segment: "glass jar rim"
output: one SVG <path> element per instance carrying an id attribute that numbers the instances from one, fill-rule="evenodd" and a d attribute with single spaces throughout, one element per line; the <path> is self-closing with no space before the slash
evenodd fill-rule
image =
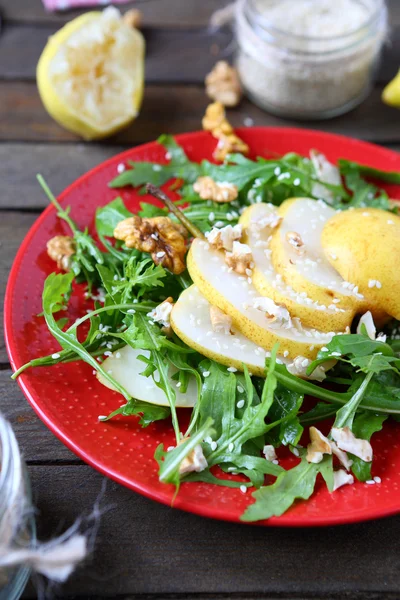
<path id="1" fill-rule="evenodd" d="M 368 17 L 363 24 L 352 30 L 344 34 L 328 36 L 314 36 L 295 34 L 287 30 L 276 27 L 254 7 L 254 0 L 243 0 L 243 10 L 247 18 L 250 18 L 252 21 L 257 20 L 257 25 L 266 31 L 265 33 L 270 32 L 273 36 L 274 32 L 278 36 L 290 35 L 293 39 L 300 41 L 309 41 L 318 43 L 337 41 L 337 42 L 349 40 L 364 30 L 369 31 L 376 21 L 380 18 L 382 14 L 386 15 L 386 7 L 385 0 L 376 0 L 376 7 Z"/>

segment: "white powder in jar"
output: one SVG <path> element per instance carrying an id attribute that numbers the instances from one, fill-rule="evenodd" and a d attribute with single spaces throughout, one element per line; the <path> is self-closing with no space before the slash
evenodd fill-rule
<path id="1" fill-rule="evenodd" d="M 237 56 L 237 67 L 244 87 L 257 104 L 280 115 L 304 118 L 322 118 L 344 112 L 359 103 L 369 91 L 377 61 L 386 33 L 387 13 L 383 0 L 278 0 L 238 0 L 236 11 L 237 36 L 239 48 Z"/>

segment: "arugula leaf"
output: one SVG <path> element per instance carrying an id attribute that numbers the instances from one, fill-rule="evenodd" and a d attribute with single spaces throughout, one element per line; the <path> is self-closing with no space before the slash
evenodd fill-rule
<path id="1" fill-rule="evenodd" d="M 338 164 L 342 174 L 346 174 L 350 172 L 356 172 L 360 175 L 375 178 L 373 179 L 384 181 L 388 183 L 396 184 L 400 184 L 400 172 L 392 171 L 387 171 L 376 169 L 371 167 L 347 160 L 343 159 L 339 159 Z"/>
<path id="2" fill-rule="evenodd" d="M 371 207 L 380 208 L 384 210 L 389 210 L 390 206 L 388 194 L 385 191 L 366 181 L 361 176 L 359 167 L 353 163 L 343 163 L 343 160 L 341 163 L 341 173 L 344 177 L 347 188 L 351 190 L 353 194 L 350 201 L 346 202 L 344 208 L 365 207 Z M 336 204 L 335 207 L 344 207 Z"/>
<path id="3" fill-rule="evenodd" d="M 296 446 L 300 439 L 303 432 L 303 428 L 299 420 L 298 414 L 305 396 L 287 389 L 278 383 L 274 396 L 274 400 L 269 411 L 268 416 L 272 421 L 282 421 L 278 426 L 269 433 L 277 438 L 274 445 L 282 444 L 286 446 L 290 444 Z"/>
<path id="4" fill-rule="evenodd" d="M 391 369 L 397 370 L 396 366 L 400 364 L 400 359 L 396 358 L 392 348 L 389 344 L 379 341 L 370 339 L 368 335 L 360 334 L 348 334 L 346 335 L 337 335 L 332 338 L 331 342 L 327 344 L 324 350 L 318 352 L 317 359 L 312 362 L 306 371 L 308 375 L 312 374 L 316 367 L 321 364 L 332 359 L 348 361 L 353 366 L 366 373 L 371 372 L 377 373 L 383 370 Z"/>
<path id="5" fill-rule="evenodd" d="M 243 485 L 250 487 L 252 483 L 227 479 L 219 478 L 214 475 L 207 469 L 198 473 L 194 472 L 189 474 L 184 477 L 184 482 L 202 482 L 221 486 L 231 488 L 239 488 Z"/>
<path id="6" fill-rule="evenodd" d="M 126 207 L 121 197 L 117 197 L 116 199 L 106 205 L 106 206 L 97 208 L 96 212 L 95 221 L 96 229 L 98 234 L 109 237 L 113 237 L 113 233 L 118 223 L 125 219 L 134 216 Z"/>
<path id="7" fill-rule="evenodd" d="M 200 165 L 192 162 L 188 159 L 184 151 L 175 141 L 172 136 L 164 135 L 159 138 L 158 142 L 166 148 L 170 156 L 170 162 L 166 165 L 161 165 L 157 163 L 147 162 L 136 162 L 128 161 L 129 165 L 134 168 L 124 171 L 108 184 L 112 188 L 123 187 L 129 185 L 136 187 L 150 183 L 159 187 L 171 179 L 180 178 L 187 182 L 194 182 L 198 177 L 200 173 Z"/>
<path id="8" fill-rule="evenodd" d="M 355 417 L 352 429 L 355 436 L 360 439 L 370 440 L 373 434 L 381 430 L 384 422 L 388 417 L 387 415 L 377 414 L 373 414 L 365 412 L 361 412 Z M 372 462 L 368 463 L 353 455 L 350 455 L 353 461 L 352 470 L 353 473 L 358 480 L 364 482 L 372 479 L 371 470 Z"/>
<path id="9" fill-rule="evenodd" d="M 128 400 L 132 397 L 124 389 L 108 372 L 106 372 L 101 366 L 77 339 L 76 329 L 71 332 L 71 327 L 66 333 L 59 329 L 53 315 L 55 307 L 60 306 L 63 298 L 70 293 L 73 277 L 73 273 L 63 274 L 59 274 L 51 273 L 45 281 L 42 299 L 43 311 L 47 326 L 50 332 L 64 350 L 72 351 L 75 355 L 92 366 L 92 368 L 99 372 L 120 393 Z"/>
<path id="10" fill-rule="evenodd" d="M 255 503 L 249 506 L 241 517 L 242 521 L 250 522 L 267 519 L 273 516 L 280 516 L 293 504 L 296 499 L 308 499 L 312 494 L 314 490 L 317 474 L 323 470 L 328 457 L 324 457 L 323 461 L 319 464 L 309 463 L 304 459 L 295 467 L 280 474 L 274 484 L 262 487 L 251 495 L 255 498 Z"/>
<path id="11" fill-rule="evenodd" d="M 179 467 L 186 456 L 193 450 L 196 445 L 201 443 L 204 438 L 208 436 L 213 435 L 214 431 L 212 427 L 213 422 L 210 416 L 197 431 L 190 437 L 183 441 L 178 441 L 178 445 L 172 450 L 165 452 L 163 444 L 160 444 L 157 448 L 154 456 L 159 465 L 159 478 L 161 482 L 174 484 L 178 490 L 180 483 Z"/>
<path id="12" fill-rule="evenodd" d="M 164 406 L 160 406 L 131 398 L 128 402 L 109 414 L 106 418 L 101 419 L 102 422 L 107 421 L 118 415 L 127 416 L 138 415 L 140 413 L 141 417 L 138 423 L 144 428 L 153 422 L 159 420 L 164 420 L 170 416 L 170 409 Z"/>
<path id="13" fill-rule="evenodd" d="M 337 411 L 336 416 L 335 422 L 333 427 L 337 428 L 341 428 L 348 427 L 352 429 L 353 422 L 355 415 L 362 400 L 366 393 L 368 386 L 373 375 L 373 372 L 370 372 L 364 379 L 359 387 L 347 404 L 342 407 Z"/>

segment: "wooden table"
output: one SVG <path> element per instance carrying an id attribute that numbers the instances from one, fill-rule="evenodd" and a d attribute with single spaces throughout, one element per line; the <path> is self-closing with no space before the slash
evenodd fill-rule
<path id="1" fill-rule="evenodd" d="M 38 513 L 39 536 L 45 539 L 73 522 L 82 511 L 88 515 L 105 482 L 106 486 L 101 504 L 105 508 L 93 553 L 85 565 L 58 592 L 60 598 L 103 598 L 134 599 L 189 598 L 198 600 L 234 598 L 238 600 L 262 598 L 293 600 L 387 600 L 400 598 L 400 517 L 351 526 L 322 529 L 268 529 L 212 521 L 161 506 L 109 481 L 80 461 L 55 438 L 37 418 L 10 377 L 11 372 L 3 343 L 0 348 L 1 408 L 13 425 L 28 464 Z M 35 66 L 46 39 L 72 15 L 46 15 L 39 0 L 0 0 L 4 26 L 0 36 L 0 234 L 1 254 L 0 263 L 1 291 L 3 295 L 11 263 L 21 241 L 47 202 L 35 182 L 35 173 L 41 171 L 57 193 L 91 167 L 125 148 L 155 139 L 162 132 L 176 133 L 199 129 L 201 117 L 207 102 L 203 86 L 204 76 L 230 43 L 229 32 L 220 32 L 212 36 L 206 27 L 210 14 L 224 3 L 219 0 L 147 0 L 141 7 L 144 13 L 144 32 L 147 42 L 147 86 L 141 115 L 134 125 L 104 143 L 86 144 L 54 123 L 43 109 L 35 86 Z M 400 112 L 384 106 L 379 99 L 383 86 L 395 73 L 400 62 L 400 1 L 392 0 L 391 5 L 392 44 L 385 49 L 385 60 L 370 98 L 355 111 L 332 121 L 312 123 L 312 127 L 368 140 L 396 149 L 400 149 Z M 245 100 L 238 109 L 230 111 L 232 122 L 238 126 L 249 116 L 256 125 L 284 125 L 289 123 L 267 115 Z M 36 598 L 34 587 L 28 587 L 25 598 Z"/>

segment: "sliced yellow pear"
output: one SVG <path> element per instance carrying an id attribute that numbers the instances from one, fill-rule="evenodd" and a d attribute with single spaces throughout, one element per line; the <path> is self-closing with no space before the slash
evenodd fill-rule
<path id="1" fill-rule="evenodd" d="M 189 346 L 205 356 L 222 364 L 243 371 L 243 362 L 251 373 L 258 376 L 265 376 L 265 359 L 270 353 L 258 346 L 243 335 L 232 326 L 226 333 L 221 330 L 214 331 L 210 315 L 210 304 L 195 285 L 194 285 L 183 292 L 174 306 L 171 315 L 171 325 L 176 334 Z M 279 355 L 278 362 L 287 364 L 291 361 Z"/>
<path id="2" fill-rule="evenodd" d="M 152 377 L 146 377 L 140 374 L 145 370 L 145 363 L 138 359 L 138 355 L 149 356 L 149 351 L 133 349 L 129 345 L 115 352 L 104 361 L 102 365 L 105 370 L 110 372 L 115 380 L 135 399 L 162 406 L 170 406 L 164 392 L 155 383 Z M 175 388 L 176 396 L 176 407 L 193 407 L 197 399 L 197 385 L 193 377 L 190 379 L 186 393 L 182 394 L 176 386 L 177 382 L 171 379 L 171 385 Z M 97 378 L 104 385 L 110 389 L 114 390 L 112 385 L 98 373 Z M 169 372 L 170 378 L 177 370 L 171 367 Z M 155 376 L 158 380 L 157 371 Z"/>
<path id="3" fill-rule="evenodd" d="M 266 311 L 256 308 L 255 304 L 260 304 L 265 298 L 257 298 L 258 294 L 250 279 L 237 274 L 224 263 L 224 252 L 212 249 L 208 243 L 199 239 L 195 239 L 188 254 L 187 264 L 191 278 L 202 294 L 211 303 L 230 316 L 234 327 L 257 345 L 267 350 L 271 349 L 275 343 L 279 343 L 279 353 L 294 359 L 301 355 L 306 358 L 314 358 L 320 348 L 330 342 L 334 332 L 326 333 L 313 329 L 303 327 L 297 318 L 287 320 L 284 325 L 279 318 L 273 323 L 268 317 Z"/>
<path id="4" fill-rule="evenodd" d="M 335 214 L 324 226 L 321 237 L 321 241 L 327 260 L 333 263 L 335 267 L 342 277 L 355 283 L 363 295 L 375 305 L 397 319 L 400 319 L 400 217 L 396 215 L 380 209 L 368 208 L 359 208 Z"/>
<path id="5" fill-rule="evenodd" d="M 275 270 L 282 276 L 284 281 L 299 293 L 306 293 L 308 297 L 321 304 L 327 306 L 337 303 L 341 308 L 349 308 L 357 312 L 362 304 L 363 296 L 351 283 L 344 280 L 327 259 L 321 245 L 321 232 L 326 222 L 337 213 L 323 201 L 306 198 L 294 198 L 285 201 L 278 210 L 278 214 L 283 218 L 279 226 L 273 231 L 270 246 L 272 253 L 272 260 Z"/>
<path id="6" fill-rule="evenodd" d="M 298 293 L 284 281 L 282 275 L 278 274 L 274 267 L 269 246 L 269 240 L 274 228 L 268 225 L 273 219 L 277 209 L 273 205 L 261 203 L 252 205 L 245 210 L 239 221 L 244 229 L 243 241 L 249 245 L 252 251 L 254 265 L 252 279 L 254 285 L 260 294 L 271 298 L 278 304 L 285 305 L 291 314 L 297 316 L 305 326 L 315 328 L 325 332 L 336 331 L 344 331 L 352 322 L 355 313 L 355 309 L 343 309 L 331 301 L 328 306 L 319 303 L 308 296 L 306 292 Z"/>

